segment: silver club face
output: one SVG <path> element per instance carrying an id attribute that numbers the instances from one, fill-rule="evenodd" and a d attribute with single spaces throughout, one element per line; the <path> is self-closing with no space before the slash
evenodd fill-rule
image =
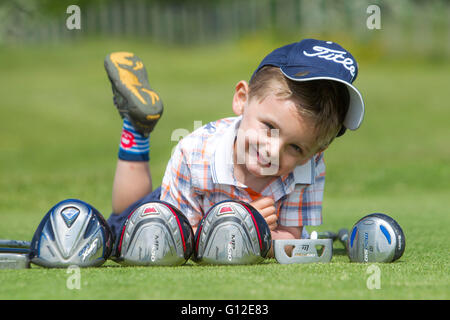
<path id="1" fill-rule="evenodd" d="M 238 203 L 232 202 L 226 202 L 217 205 L 207 214 L 206 218 L 203 222 L 197 245 L 199 263 L 204 264 L 236 265 L 245 264 L 254 264 L 265 260 L 261 255 L 260 241 L 270 241 L 270 239 L 259 239 L 258 231 L 252 216 L 244 206 Z"/>
<path id="2" fill-rule="evenodd" d="M 143 204 L 134 211 L 128 220 L 122 237 L 121 248 L 121 252 L 117 262 L 126 265 L 144 266 L 161 265 L 180 265 L 186 262 L 185 254 L 186 246 L 192 246 L 192 239 L 184 239 L 181 227 L 181 222 L 178 216 L 174 214 L 168 206 L 162 203 L 154 202 Z"/>
<path id="3" fill-rule="evenodd" d="M 32 262 L 39 265 L 47 267 L 64 267 L 75 265 L 82 267 L 98 266 L 106 260 L 105 253 L 105 244 L 108 240 L 103 226 L 99 219 L 94 212 L 92 208 L 80 201 L 63 201 L 54 207 L 49 214 L 41 231 L 37 236 L 37 242 L 31 244 L 34 255 Z"/>
<path id="4" fill-rule="evenodd" d="M 350 260 L 354 262 L 360 262 L 364 263 L 373 262 L 389 262 L 393 260 L 397 246 L 401 244 L 401 240 L 396 233 L 392 225 L 383 219 L 376 217 L 368 217 L 360 220 L 352 229 L 349 235 L 348 242 L 348 252 Z"/>

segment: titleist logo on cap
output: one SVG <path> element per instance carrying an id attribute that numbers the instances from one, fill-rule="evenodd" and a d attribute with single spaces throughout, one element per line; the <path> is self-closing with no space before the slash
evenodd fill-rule
<path id="1" fill-rule="evenodd" d="M 317 52 L 310 53 L 303 51 L 303 55 L 310 57 L 316 57 L 325 59 L 330 60 L 343 65 L 350 73 L 354 78 L 355 74 L 355 67 L 353 59 L 343 56 L 348 53 L 344 51 L 335 50 L 328 48 L 320 46 L 314 46 L 312 49 Z"/>

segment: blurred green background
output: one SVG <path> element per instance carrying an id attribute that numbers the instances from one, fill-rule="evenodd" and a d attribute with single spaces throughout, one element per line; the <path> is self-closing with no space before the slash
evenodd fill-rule
<path id="1" fill-rule="evenodd" d="M 309 298 L 449 298 L 449 272 L 450 114 L 449 106 L 450 96 L 450 6 L 448 1 L 304 1 L 297 0 L 233 1 L 16 1 L 1 2 L 0 10 L 0 238 L 29 239 L 43 216 L 56 202 L 68 198 L 79 198 L 92 204 L 108 218 L 111 208 L 111 191 L 121 129 L 121 120 L 113 105 L 110 85 L 103 68 L 103 58 L 111 51 L 132 51 L 142 58 L 147 68 L 151 85 L 161 96 L 165 105 L 164 114 L 151 138 L 151 166 L 154 186 L 160 184 L 171 151 L 180 137 L 172 136 L 175 129 L 193 130 L 195 121 L 207 122 L 232 115 L 231 101 L 235 84 L 240 80 L 248 80 L 262 58 L 276 47 L 308 37 L 314 37 L 338 42 L 352 52 L 359 64 L 359 74 L 355 84 L 365 97 L 366 115 L 362 127 L 336 140 L 326 152 L 327 178 L 323 210 L 324 224 L 317 230 L 337 230 L 343 227 L 350 228 L 356 220 L 371 212 L 384 212 L 395 218 L 406 232 L 407 250 L 399 263 L 382 266 L 384 290 L 370 291 L 365 287 L 364 268 L 349 263 L 341 248 L 329 266 L 290 267 L 303 279 L 295 289 L 277 278 L 287 276 L 284 271 L 277 275 L 272 261 L 268 270 L 258 267 L 258 277 L 251 279 L 251 269 L 223 269 L 223 281 L 209 291 L 174 293 L 175 284 L 163 276 L 165 268 L 155 272 L 139 269 L 163 287 L 167 280 L 168 291 L 151 294 L 142 286 L 135 290 L 124 288 L 121 298 L 270 298 L 286 299 Z M 106 276 L 90 282 L 80 295 L 61 289 L 54 294 L 34 290 L 43 283 L 26 272 L 0 271 L 0 298 L 118 298 L 109 290 L 98 290 L 109 281 Z M 242 274 L 250 284 L 264 279 L 274 293 L 263 293 L 244 286 L 239 295 L 225 285 L 221 294 L 215 289 L 227 282 L 229 287 L 242 284 L 236 274 Z M 208 268 L 195 270 L 183 269 L 186 288 L 201 279 L 217 280 Z M 81 30 L 67 30 L 67 6 L 77 3 L 81 10 Z M 381 9 L 381 30 L 368 29 L 366 22 L 370 15 L 366 10 L 373 3 Z M 133 280 L 142 281 L 132 269 L 123 271 Z M 50 282 L 53 270 L 49 270 L 41 275 Z M 312 283 L 304 282 L 309 275 L 315 278 Z M 30 287 L 24 291 L 24 280 Z M 333 270 L 340 270 L 336 277 Z"/>

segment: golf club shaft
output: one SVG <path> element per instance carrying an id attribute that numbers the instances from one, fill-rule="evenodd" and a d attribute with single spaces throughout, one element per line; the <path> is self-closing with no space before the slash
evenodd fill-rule
<path id="1" fill-rule="evenodd" d="M 28 248 L 16 248 L 4 247 L 0 247 L 0 254 L 3 253 L 23 254 L 28 254 L 30 253 L 30 249 Z"/>
<path id="2" fill-rule="evenodd" d="M 348 248 L 347 247 L 349 233 L 348 229 L 340 229 L 338 233 L 338 240 L 343 244 L 347 251 Z"/>
<path id="3" fill-rule="evenodd" d="M 0 239 L 0 247 L 11 248 L 30 248 L 31 243 L 29 241 L 17 240 L 4 239 Z"/>
<path id="4" fill-rule="evenodd" d="M 318 239 L 332 239 L 334 243 L 334 241 L 338 238 L 338 235 L 335 233 L 331 231 L 322 231 L 324 232 L 319 232 L 317 233 L 318 237 Z"/>

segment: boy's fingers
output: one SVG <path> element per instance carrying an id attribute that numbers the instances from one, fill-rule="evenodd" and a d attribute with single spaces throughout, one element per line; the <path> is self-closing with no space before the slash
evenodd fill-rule
<path id="1" fill-rule="evenodd" d="M 261 215 L 265 218 L 271 215 L 274 215 L 276 218 L 275 212 L 276 214 L 276 210 L 274 206 L 269 206 L 271 207 L 266 207 L 262 209 L 258 210 Z"/>
<path id="2" fill-rule="evenodd" d="M 274 202 L 273 198 L 269 197 L 261 197 L 256 200 L 251 202 L 250 204 L 256 209 L 259 211 L 267 207 L 274 206 L 275 202 Z"/>
<path id="3" fill-rule="evenodd" d="M 276 215 L 275 201 L 270 197 L 261 197 L 250 203 L 263 217 L 268 225 L 270 230 L 272 231 L 277 228 L 278 224 L 277 223 L 278 218 Z"/>
<path id="4" fill-rule="evenodd" d="M 264 196 L 265 197 L 261 197 L 254 201 L 252 201 L 261 205 L 269 206 L 270 205 L 274 205 L 274 199 L 272 197 Z"/>
<path id="5" fill-rule="evenodd" d="M 269 216 L 271 217 L 266 218 L 266 222 L 269 227 L 270 230 L 272 231 L 278 227 L 278 225 L 276 217 L 273 220 L 273 216 Z"/>

